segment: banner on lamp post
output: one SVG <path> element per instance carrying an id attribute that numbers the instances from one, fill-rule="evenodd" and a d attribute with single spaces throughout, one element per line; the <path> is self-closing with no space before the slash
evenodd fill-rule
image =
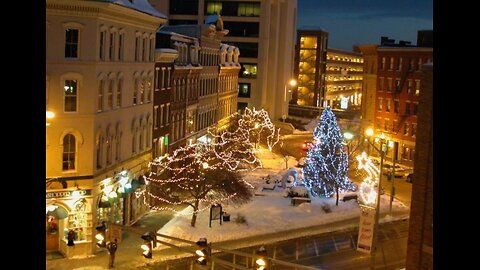
<path id="1" fill-rule="evenodd" d="M 373 238 L 374 234 L 375 216 L 376 209 L 365 205 L 360 205 L 361 210 L 358 239 L 357 250 L 366 253 L 371 253 L 372 251 Z"/>

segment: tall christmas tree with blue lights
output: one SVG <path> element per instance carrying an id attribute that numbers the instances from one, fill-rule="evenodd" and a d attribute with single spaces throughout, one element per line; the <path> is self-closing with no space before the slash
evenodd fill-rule
<path id="1" fill-rule="evenodd" d="M 315 129 L 313 135 L 315 142 L 308 151 L 303 170 L 304 182 L 306 186 L 314 196 L 320 196 L 331 197 L 335 192 L 337 196 L 336 204 L 338 205 L 338 193 L 348 190 L 354 190 L 356 186 L 347 178 L 348 164 L 348 156 L 343 147 L 344 140 L 343 135 L 339 127 L 334 114 L 329 106 L 322 113 L 318 126 Z"/>

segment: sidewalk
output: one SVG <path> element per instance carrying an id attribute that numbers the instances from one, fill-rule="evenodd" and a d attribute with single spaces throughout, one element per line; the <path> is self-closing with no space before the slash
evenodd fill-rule
<path id="1" fill-rule="evenodd" d="M 173 213 L 164 211 L 160 212 L 151 211 L 144 216 L 131 227 L 124 227 L 122 235 L 122 241 L 118 246 L 115 258 L 114 269 L 140 269 L 151 260 L 144 258 L 140 247 L 143 242 L 140 235 L 148 231 L 157 231 L 173 217 Z M 93 270 L 108 269 L 108 265 L 109 255 L 105 248 L 97 251 L 97 253 L 89 257 L 68 259 L 64 258 L 59 259 L 47 258 L 46 261 L 46 270 Z"/>

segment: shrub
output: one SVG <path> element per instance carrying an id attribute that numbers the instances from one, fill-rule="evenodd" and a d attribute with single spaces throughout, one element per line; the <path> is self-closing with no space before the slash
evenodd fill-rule
<path id="1" fill-rule="evenodd" d="M 287 195 L 287 197 L 302 197 L 309 198 L 308 190 L 304 187 L 290 187 L 286 189 Z"/>
<path id="2" fill-rule="evenodd" d="M 234 223 L 240 224 L 244 224 L 248 225 L 248 223 L 245 216 L 239 213 L 238 212 L 237 216 L 234 221 L 236 222 Z"/>

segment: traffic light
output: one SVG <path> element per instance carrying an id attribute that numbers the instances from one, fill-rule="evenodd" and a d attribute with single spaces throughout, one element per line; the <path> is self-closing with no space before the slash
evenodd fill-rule
<path id="1" fill-rule="evenodd" d="M 145 258 L 147 258 L 151 259 L 153 254 L 152 251 L 153 247 L 156 247 L 156 234 L 153 232 L 146 232 L 140 237 L 144 240 L 144 244 L 141 245 L 141 248 L 144 250 L 142 254 Z"/>
<path id="2" fill-rule="evenodd" d="M 208 250 L 210 249 L 206 238 L 200 238 L 200 240 L 196 242 L 198 249 L 194 252 L 199 256 L 195 262 L 201 265 L 205 265 L 208 263 L 208 259 L 210 251 Z"/>
<path id="3" fill-rule="evenodd" d="M 257 258 L 255 262 L 256 268 L 256 270 L 267 270 L 267 253 L 266 249 L 262 246 L 256 251 Z"/>
<path id="4" fill-rule="evenodd" d="M 102 221 L 102 223 L 96 227 L 97 235 L 96 233 L 95 237 L 97 240 L 96 245 L 101 248 L 107 247 L 106 246 L 105 235 L 106 229 L 106 225 L 104 221 Z"/>

